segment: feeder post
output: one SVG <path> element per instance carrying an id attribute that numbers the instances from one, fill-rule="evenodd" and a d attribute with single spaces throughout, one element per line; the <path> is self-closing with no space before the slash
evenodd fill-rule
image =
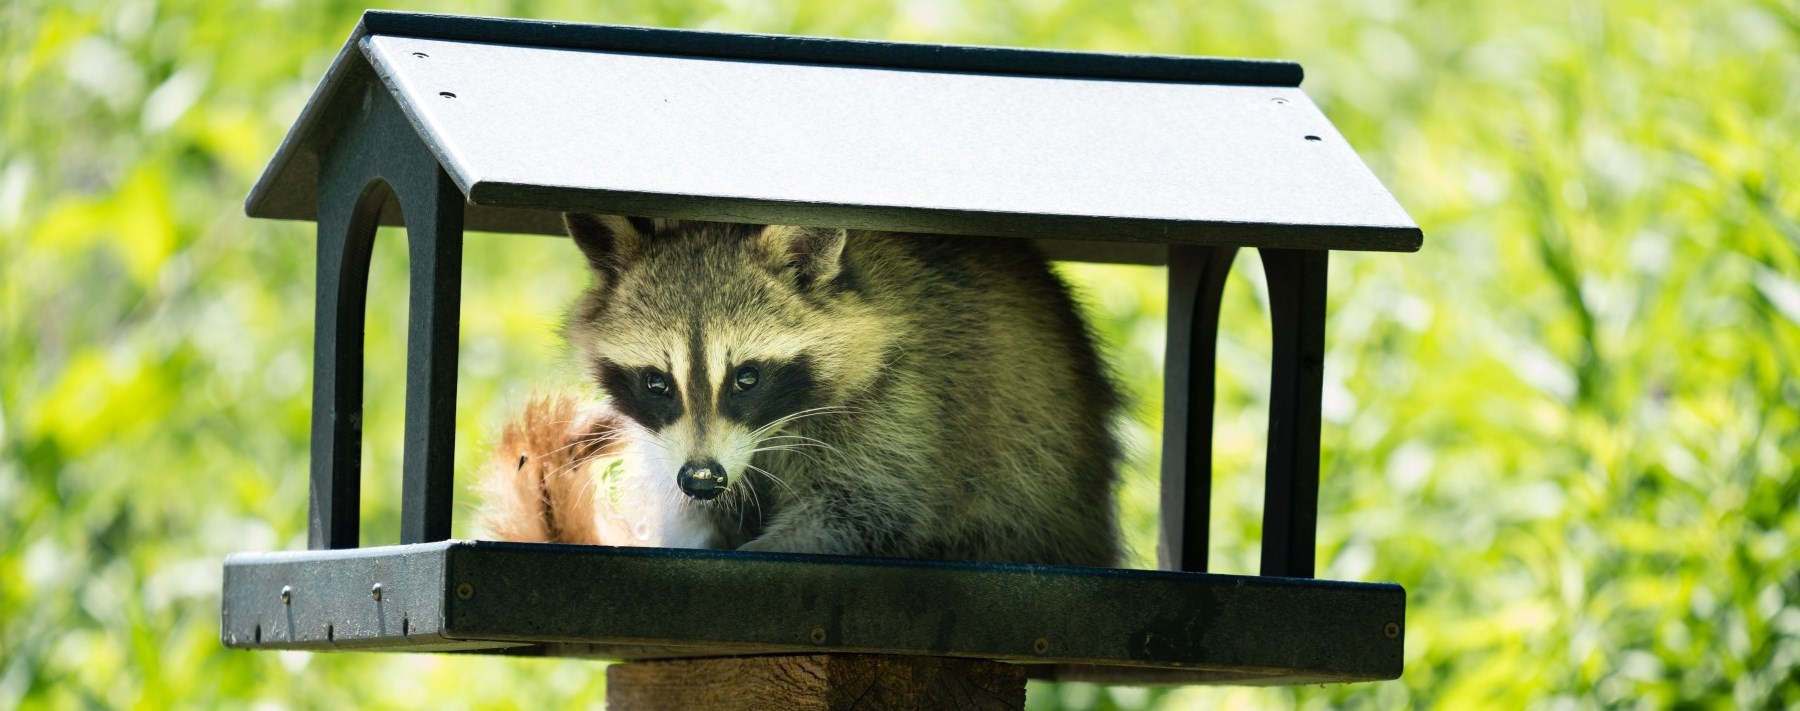
<path id="1" fill-rule="evenodd" d="M 411 272 L 402 497 L 402 543 L 415 543 L 449 539 L 454 482 L 452 469 L 463 228 L 465 198 L 387 93 L 365 90 L 359 107 L 339 106 L 338 110 L 360 114 L 343 120 L 343 130 L 319 154 L 317 264 L 309 547 L 317 550 L 358 547 L 364 332 L 369 267 L 375 235 L 385 209 L 396 203 L 407 228 Z"/>
<path id="2" fill-rule="evenodd" d="M 1160 566 L 1167 571 L 1205 572 L 1207 568 L 1212 472 L 1212 433 L 1216 367 L 1216 344 L 1223 291 L 1237 248 L 1171 245 L 1169 249 L 1167 333 L 1166 337 L 1164 431 L 1161 483 Z"/>
<path id="3" fill-rule="evenodd" d="M 905 708 L 911 709 L 982 710 L 1023 709 L 1025 698 L 1025 667 L 993 661 L 944 657 L 852 654 L 814 654 L 645 661 L 614 665 L 607 668 L 607 707 L 616 711 L 651 711 L 696 709 L 743 710 L 773 708 L 835 710 Z"/>
<path id="4" fill-rule="evenodd" d="M 1262 249 L 1261 255 L 1267 277 L 1273 334 L 1272 367 L 1262 546 L 1261 575 L 1308 578 L 1314 575 L 1319 480 L 1323 361 L 1324 357 L 1328 252 L 1324 250 Z"/>
<path id="5" fill-rule="evenodd" d="M 318 192 L 314 365 L 309 502 L 309 549 L 356 548 L 359 536 L 359 500 L 365 310 L 369 267 L 379 213 L 390 192 L 385 183 L 371 182 L 366 167 L 347 154 L 352 147 L 346 140 L 321 156 Z"/>
<path id="6" fill-rule="evenodd" d="M 450 537 L 454 482 L 453 465 L 461 268 L 465 198 L 442 168 L 432 159 L 428 167 L 420 165 L 398 177 L 408 183 L 399 190 L 407 219 L 407 234 L 410 256 L 410 292 L 403 472 L 401 543 L 418 543 L 445 540 Z"/>

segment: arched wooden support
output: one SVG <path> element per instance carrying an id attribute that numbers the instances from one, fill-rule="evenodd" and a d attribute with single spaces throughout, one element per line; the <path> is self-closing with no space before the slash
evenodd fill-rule
<path id="1" fill-rule="evenodd" d="M 344 162 L 327 160 L 328 169 L 321 172 L 316 265 L 315 338 L 309 515 L 309 547 L 315 549 L 355 548 L 358 544 L 364 329 L 367 280 L 376 221 L 389 193 L 385 182 L 362 183 L 344 191 L 349 181 L 333 174 L 353 172 L 343 169 Z"/>
<path id="2" fill-rule="evenodd" d="M 363 94 L 359 120 L 349 121 L 320 156 L 313 428 L 310 497 L 309 546 L 315 550 L 358 547 L 364 329 L 369 267 L 376 226 L 390 199 L 396 200 L 406 220 L 410 260 L 410 287 L 401 538 L 404 544 L 448 539 L 454 486 L 452 470 L 464 198 L 387 92 L 369 90 Z"/>
<path id="3" fill-rule="evenodd" d="M 1172 245 L 1169 252 L 1169 280 L 1165 370 L 1165 404 L 1161 491 L 1161 567 L 1166 570 L 1206 572 L 1208 555 L 1212 474 L 1211 463 L 1216 364 L 1216 344 L 1223 291 L 1237 248 Z"/>
<path id="4" fill-rule="evenodd" d="M 1269 287 L 1273 342 L 1271 402 L 1265 490 L 1261 573 L 1285 577 L 1313 577 L 1315 552 L 1327 251 L 1260 249 Z M 1236 248 L 1170 246 L 1162 492 L 1161 563 L 1165 570 L 1206 571 L 1212 477 L 1211 456 L 1217 337 L 1222 296 Z"/>
<path id="5" fill-rule="evenodd" d="M 1261 574 L 1267 576 L 1310 578 L 1314 573 L 1318 501 L 1322 391 L 1322 368 L 1324 356 L 1328 251 L 1319 250 L 1264 249 L 1260 250 L 1267 278 L 1273 335 L 1270 417 L 1266 469 Z"/>

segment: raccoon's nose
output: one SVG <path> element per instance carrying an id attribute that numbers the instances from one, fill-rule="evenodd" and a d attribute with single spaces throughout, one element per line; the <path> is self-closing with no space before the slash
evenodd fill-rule
<path id="1" fill-rule="evenodd" d="M 725 491 L 729 482 L 726 470 L 715 461 L 697 463 L 690 463 L 681 468 L 678 474 L 678 483 L 683 492 L 696 499 L 703 500 L 711 500 Z"/>

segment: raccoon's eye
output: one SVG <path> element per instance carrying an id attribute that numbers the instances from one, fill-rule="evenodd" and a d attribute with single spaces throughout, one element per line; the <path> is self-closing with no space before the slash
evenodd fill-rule
<path id="1" fill-rule="evenodd" d="M 667 397 L 670 392 L 670 386 L 667 377 L 660 373 L 652 372 L 646 374 L 644 380 L 645 389 L 649 392 L 656 395 Z"/>
<path id="2" fill-rule="evenodd" d="M 739 369 L 735 377 L 735 386 L 738 391 L 743 391 L 748 390 L 756 386 L 759 381 L 760 374 L 757 368 L 746 366 Z"/>

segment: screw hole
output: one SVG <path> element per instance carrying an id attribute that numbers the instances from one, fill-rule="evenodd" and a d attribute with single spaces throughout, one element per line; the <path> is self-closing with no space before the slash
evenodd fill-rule
<path id="1" fill-rule="evenodd" d="M 403 617 L 402 624 L 402 633 L 403 637 L 409 635 L 410 631 L 410 624 L 409 617 Z"/>
<path id="2" fill-rule="evenodd" d="M 254 640 L 256 644 L 260 644 L 262 640 L 262 633 L 260 624 L 255 626 L 254 635 Z"/>
<path id="3" fill-rule="evenodd" d="M 328 623 L 326 631 L 327 641 L 330 642 L 334 642 L 335 640 L 334 625 Z"/>
<path id="4" fill-rule="evenodd" d="M 444 92 L 439 92 L 439 95 L 444 98 L 452 99 L 457 98 L 457 95 L 451 92 L 446 91 Z"/>
<path id="5" fill-rule="evenodd" d="M 1304 137 L 1307 141 L 1312 142 L 1316 142 L 1323 141 L 1321 137 L 1314 135 L 1308 135 Z"/>
<path id="6" fill-rule="evenodd" d="M 1276 104 L 1287 104 L 1288 102 L 1286 99 L 1277 97 L 1270 100 Z"/>
<path id="7" fill-rule="evenodd" d="M 413 52 L 412 55 L 417 58 L 427 58 L 430 56 L 426 53 L 422 52 Z"/>

